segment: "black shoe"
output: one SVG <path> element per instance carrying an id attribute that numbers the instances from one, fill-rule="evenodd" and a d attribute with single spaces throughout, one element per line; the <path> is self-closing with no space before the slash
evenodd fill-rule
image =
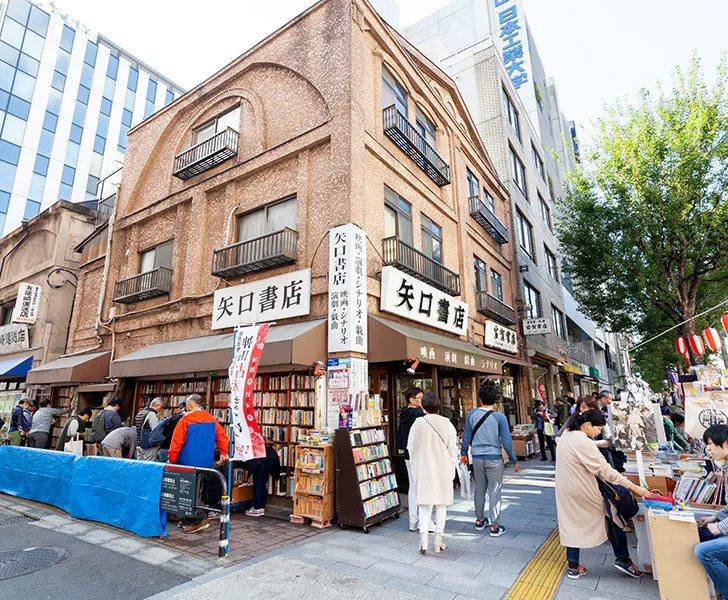
<path id="1" fill-rule="evenodd" d="M 548 459 L 545 457 L 544 457 L 539 460 L 542 462 L 546 462 Z"/>
<path id="2" fill-rule="evenodd" d="M 475 525 L 475 529 L 478 531 L 482 531 L 486 528 L 485 527 L 489 526 L 489 518 L 485 517 L 482 521 L 476 519 Z"/>
<path id="3" fill-rule="evenodd" d="M 618 570 L 633 578 L 642 578 L 642 573 L 631 560 L 627 563 L 616 560 L 613 566 Z"/>

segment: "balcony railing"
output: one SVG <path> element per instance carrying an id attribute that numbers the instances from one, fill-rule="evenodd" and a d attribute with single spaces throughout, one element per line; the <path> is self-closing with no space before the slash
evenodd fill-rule
<path id="1" fill-rule="evenodd" d="M 439 263 L 396 237 L 383 239 L 384 261 L 384 266 L 394 266 L 446 293 L 453 296 L 460 296 L 459 278 L 458 274 L 448 269 Z"/>
<path id="2" fill-rule="evenodd" d="M 95 228 L 107 223 L 110 219 L 114 209 L 116 198 L 116 194 L 113 195 L 103 200 L 98 202 L 97 208 Z"/>
<path id="3" fill-rule="evenodd" d="M 218 165 L 236 155 L 238 150 L 238 133 L 231 128 L 227 129 L 200 143 L 195 145 L 176 156 L 174 160 L 174 176 L 186 180 Z"/>
<path id="4" fill-rule="evenodd" d="M 284 264 L 295 263 L 297 258 L 297 246 L 298 232 L 290 228 L 285 228 L 278 231 L 260 236 L 221 248 L 214 251 L 212 274 L 222 278 L 227 278 L 268 269 Z"/>
<path id="5" fill-rule="evenodd" d="M 511 307 L 485 291 L 476 291 L 477 311 L 492 320 L 505 325 L 516 325 L 516 311 Z"/>
<path id="6" fill-rule="evenodd" d="M 490 208 L 477 195 L 469 198 L 470 214 L 498 244 L 503 244 L 508 243 L 508 234 L 506 226 L 501 222 Z"/>
<path id="7" fill-rule="evenodd" d="M 440 187 L 450 184 L 449 166 L 445 161 L 408 120 L 394 105 L 383 110 L 383 117 L 384 133 L 404 152 Z"/>
<path id="8" fill-rule="evenodd" d="M 164 267 L 159 268 L 117 281 L 115 285 L 114 296 L 113 301 L 119 303 L 131 303 L 155 297 L 166 295 L 170 293 L 171 285 L 172 270 Z"/>
<path id="9" fill-rule="evenodd" d="M 585 351 L 581 348 L 573 344 L 569 344 L 567 354 L 572 360 L 576 361 L 581 364 L 584 364 L 590 367 L 595 367 L 595 361 L 593 356 L 589 353 Z"/>

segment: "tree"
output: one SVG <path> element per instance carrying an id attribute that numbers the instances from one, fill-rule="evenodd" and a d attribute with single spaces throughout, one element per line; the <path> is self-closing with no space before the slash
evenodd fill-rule
<path id="1" fill-rule="evenodd" d="M 620 101 L 607 108 L 586 151 L 582 151 L 582 164 L 570 174 L 571 190 L 559 205 L 561 218 L 557 226 L 562 253 L 576 285 L 574 294 L 583 312 L 599 324 L 614 331 L 630 331 L 643 339 L 692 317 L 728 297 L 728 109 L 726 58 L 721 59 L 712 86 L 704 80 L 696 54 L 685 69 L 676 67 L 669 91 L 659 85 L 654 95 L 643 89 L 634 102 Z M 688 336 L 695 331 L 695 320 L 682 326 L 680 334 Z M 658 346 L 666 353 L 664 342 Z"/>

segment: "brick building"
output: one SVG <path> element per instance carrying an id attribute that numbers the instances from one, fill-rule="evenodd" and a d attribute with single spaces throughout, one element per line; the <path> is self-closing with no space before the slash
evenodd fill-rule
<path id="1" fill-rule="evenodd" d="M 233 322 L 275 321 L 261 360 L 261 391 L 271 403 L 262 415 L 265 436 L 278 440 L 284 464 L 290 465 L 290 446 L 301 428 L 327 424 L 326 393 L 310 376 L 315 362 L 338 356 L 368 358 L 368 391 L 381 397 L 392 447 L 404 389 L 416 384 L 440 393 L 458 423 L 476 400 L 478 386 L 485 377 L 501 384 L 513 423 L 523 360 L 518 351 L 508 191 L 500 182 L 454 82 L 389 27 L 364 0 L 323 0 L 129 132 L 127 152 L 113 217 L 82 244 L 83 259 L 69 352 L 111 351 L 110 377 L 119 379 L 127 417 L 152 395 L 164 395 L 170 412 L 185 393 L 200 391 L 212 410 L 222 409 L 228 397 L 226 373 L 231 358 Z M 328 353 L 326 332 L 333 327 L 329 303 L 330 229 L 352 223 L 365 235 L 368 343 L 364 353 Z M 485 349 L 484 336 L 500 339 L 501 351 Z M 439 322 L 432 299 L 447 313 Z M 399 306 L 381 298 L 400 298 Z M 286 495 L 285 481 L 276 492 Z"/>

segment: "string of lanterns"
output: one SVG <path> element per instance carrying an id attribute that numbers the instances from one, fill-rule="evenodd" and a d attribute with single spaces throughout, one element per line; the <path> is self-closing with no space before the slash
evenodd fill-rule
<path id="1" fill-rule="evenodd" d="M 694 354 L 701 356 L 705 353 L 706 345 L 712 351 L 717 352 L 721 350 L 722 346 L 722 341 L 719 332 L 713 326 L 703 329 L 702 336 L 695 334 L 690 335 L 686 341 L 685 337 L 678 337 L 675 341 L 675 348 L 678 354 L 684 357 L 687 362 L 689 358 L 688 346 Z M 721 317 L 721 322 L 726 335 L 728 335 L 728 312 Z"/>

